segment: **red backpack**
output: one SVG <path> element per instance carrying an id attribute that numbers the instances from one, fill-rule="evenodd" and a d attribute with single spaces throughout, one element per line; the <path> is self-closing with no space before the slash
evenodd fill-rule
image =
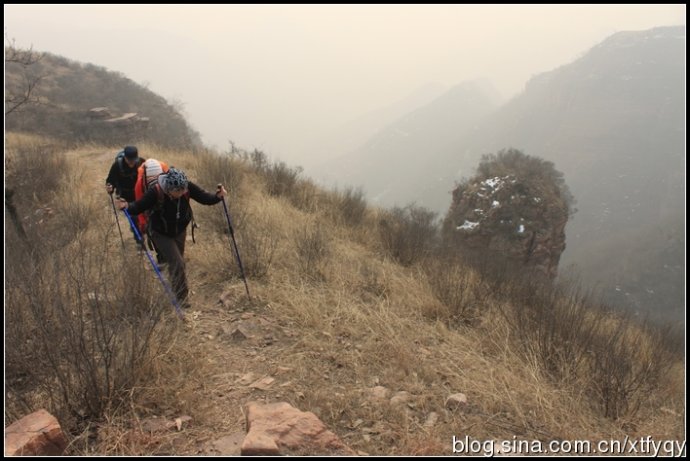
<path id="1" fill-rule="evenodd" d="M 135 196 L 135 200 L 140 200 L 151 186 L 153 184 L 157 185 L 157 178 L 159 174 L 166 173 L 169 169 L 168 165 L 155 159 L 148 159 L 137 169 L 137 178 L 134 190 Z M 149 212 L 141 213 L 137 216 L 137 225 L 142 235 L 145 233 L 148 225 Z M 159 202 L 163 200 L 159 195 Z M 154 174 L 150 174 L 152 170 Z"/>

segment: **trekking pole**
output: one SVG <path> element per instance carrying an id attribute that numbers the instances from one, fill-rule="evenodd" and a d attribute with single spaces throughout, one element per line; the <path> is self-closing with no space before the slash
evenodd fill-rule
<path id="1" fill-rule="evenodd" d="M 184 321 L 184 315 L 178 302 L 177 297 L 173 294 L 172 290 L 169 285 L 165 280 L 159 269 L 158 265 L 154 262 L 153 258 L 144 245 L 142 250 L 144 250 L 156 274 L 163 285 L 171 300 L 176 310 L 177 315 Z M 139 241 L 142 241 L 142 239 L 138 229 L 133 222 L 132 218 L 126 208 L 121 211 L 123 211 L 130 223 Z"/>
<path id="2" fill-rule="evenodd" d="M 240 271 L 241 276 L 244 282 L 248 298 L 251 299 L 248 286 L 243 267 L 236 242 L 230 216 L 227 208 L 224 196 L 221 197 L 223 205 L 224 210 L 229 227 L 229 231 L 234 250 L 235 255 L 237 260 Z M 222 184 L 218 184 L 217 188 L 219 191 L 222 187 Z"/>
<path id="3" fill-rule="evenodd" d="M 115 206 L 113 197 L 112 193 L 108 195 L 110 195 L 112 207 L 115 214 L 117 225 L 121 239 L 122 247 L 124 248 L 125 246 L 124 241 L 121 230 L 119 220 Z"/>

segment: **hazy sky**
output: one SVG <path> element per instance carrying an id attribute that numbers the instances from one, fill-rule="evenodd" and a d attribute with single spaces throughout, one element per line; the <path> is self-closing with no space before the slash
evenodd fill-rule
<path id="1" fill-rule="evenodd" d="M 299 151 L 311 139 L 363 114 L 398 101 L 426 83 L 439 83 L 450 86 L 475 78 L 487 77 L 504 97 L 515 96 L 532 76 L 569 63 L 614 32 L 685 24 L 686 5 L 315 5 L 4 5 L 5 35 L 19 47 L 45 51 L 81 62 L 89 62 L 123 74 L 169 100 L 184 101 L 187 118 L 207 144 L 225 149 L 229 139 L 244 148 L 257 147 L 293 165 L 309 162 Z"/>

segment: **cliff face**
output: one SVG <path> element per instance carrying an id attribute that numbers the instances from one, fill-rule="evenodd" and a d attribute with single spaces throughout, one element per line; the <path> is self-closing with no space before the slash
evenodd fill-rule
<path id="1" fill-rule="evenodd" d="M 444 236 L 449 243 L 463 252 L 475 255 L 485 253 L 492 258 L 504 258 L 518 267 L 525 267 L 553 280 L 557 274 L 558 264 L 565 247 L 565 228 L 569 214 L 569 204 L 567 196 L 557 182 L 552 181 L 550 175 L 542 175 L 517 169 L 512 172 L 509 168 L 501 170 L 506 174 L 494 175 L 480 174 L 467 182 L 460 185 L 453 191 L 453 200 L 444 223 Z"/>

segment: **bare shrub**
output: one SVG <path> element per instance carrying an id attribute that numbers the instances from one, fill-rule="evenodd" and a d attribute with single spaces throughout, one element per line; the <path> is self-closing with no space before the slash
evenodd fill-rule
<path id="1" fill-rule="evenodd" d="M 240 186 L 246 174 L 246 167 L 241 164 L 241 162 L 227 154 L 220 155 L 207 151 L 203 151 L 197 153 L 194 157 L 198 174 L 197 178 L 194 182 L 198 184 L 207 184 L 207 187 L 215 186 L 221 182 L 229 193 L 236 197 L 241 190 Z"/>
<path id="2" fill-rule="evenodd" d="M 12 223 L 15 234 L 29 244 L 39 238 L 39 230 L 46 222 L 54 217 L 54 210 L 46 205 L 57 191 L 67 174 L 67 163 L 63 155 L 59 154 L 59 146 L 50 144 L 32 139 L 26 140 L 19 139 L 12 142 L 11 146 L 7 146 L 5 161 L 5 204 L 6 216 Z"/>
<path id="3" fill-rule="evenodd" d="M 59 151 L 60 146 L 35 142 L 31 143 L 22 143 L 14 148 L 6 149 L 5 166 L 5 189 L 16 192 L 14 197 L 15 203 L 20 209 L 26 207 L 33 202 L 44 202 L 54 194 L 65 177 L 67 170 L 67 164 L 64 156 Z"/>
<path id="4" fill-rule="evenodd" d="M 327 195 L 320 188 L 315 185 L 313 181 L 306 179 L 299 179 L 289 197 L 290 202 L 297 208 L 309 213 L 315 213 L 324 208 L 328 207 Z"/>
<path id="5" fill-rule="evenodd" d="M 507 301 L 501 311 L 510 325 L 519 346 L 525 354 L 535 358 L 545 373 L 556 381 L 575 381 L 583 363 L 588 357 L 600 315 L 597 311 L 592 309 L 593 304 L 579 286 L 566 283 L 558 286 L 538 275 L 527 273 L 522 277 L 508 269 L 506 278 L 502 281 L 497 281 L 494 286 L 499 288 L 496 296 Z"/>
<path id="6" fill-rule="evenodd" d="M 268 194 L 274 196 L 284 196 L 289 197 L 294 193 L 298 178 L 302 171 L 301 167 L 297 167 L 293 168 L 288 166 L 284 162 L 280 161 L 271 164 L 264 172 L 266 178 Z"/>
<path id="7" fill-rule="evenodd" d="M 238 151 L 236 155 L 241 158 L 248 159 L 253 169 L 265 178 L 266 182 L 266 190 L 269 195 L 290 197 L 294 190 L 299 176 L 302 171 L 301 167 L 292 168 L 283 162 L 279 161 L 271 162 L 263 151 L 256 149 L 250 153 L 243 151 Z"/>
<path id="8" fill-rule="evenodd" d="M 234 211 L 238 208 L 236 204 L 248 200 L 243 194 L 242 182 L 246 180 L 247 174 L 246 166 L 239 160 L 226 154 L 218 155 L 207 151 L 195 154 L 195 169 L 198 175 L 194 182 L 200 185 L 205 184 L 208 191 L 213 193 L 217 184 L 223 184 L 228 193 L 225 199 L 225 208 L 230 216 L 230 222 L 234 225 Z M 200 236 L 204 239 L 210 239 L 213 232 L 223 235 L 229 235 L 228 219 L 222 203 L 211 207 L 202 206 L 192 203 L 196 226 L 195 235 Z"/>
<path id="9" fill-rule="evenodd" d="M 485 301 L 487 292 L 472 270 L 449 258 L 428 258 L 421 266 L 427 277 L 428 282 L 432 292 L 448 309 L 450 317 L 447 322 L 450 324 L 466 324 L 470 323 L 481 314 L 480 308 Z"/>
<path id="10" fill-rule="evenodd" d="M 62 202 L 58 213 L 56 213 L 54 224 L 52 227 L 53 232 L 63 235 L 57 238 L 68 242 L 76 234 L 85 232 L 90 226 L 93 221 L 93 216 L 94 208 L 89 204 L 87 200 L 69 195 Z M 127 236 L 129 225 L 127 220 L 123 217 L 121 219 L 122 233 Z M 88 197 L 92 199 L 95 197 Z"/>
<path id="11" fill-rule="evenodd" d="M 15 251 L 7 263 L 12 269 L 6 311 L 10 320 L 6 332 L 12 343 L 8 364 L 12 374 L 26 379 L 7 383 L 19 400 L 30 402 L 38 395 L 61 421 L 71 422 L 73 428 L 82 422 L 100 417 L 106 409 L 126 399 L 129 388 L 147 379 L 147 370 L 165 344 L 157 335 L 165 335 L 167 322 L 162 321 L 164 311 L 170 308 L 151 274 L 140 264 L 134 264 L 121 252 L 111 252 L 107 243 L 96 249 L 77 239 L 76 245 L 57 247 L 46 239 L 35 247 L 33 253 Z"/>
<path id="12" fill-rule="evenodd" d="M 593 407 L 599 410 L 603 416 L 613 419 L 633 416 L 654 391 L 661 388 L 670 369 L 682 356 L 677 347 L 670 346 L 658 326 L 636 323 L 631 316 L 615 312 L 607 306 L 595 301 L 592 293 L 585 292 L 575 281 L 567 280 L 555 285 L 533 275 L 521 278 L 515 277 L 502 286 L 502 293 L 497 294 L 499 298 L 507 300 L 501 311 L 511 326 L 513 336 L 524 355 L 535 358 L 542 371 L 555 382 L 568 385 L 589 397 Z"/>
<path id="13" fill-rule="evenodd" d="M 342 193 L 336 192 L 338 199 L 337 209 L 344 223 L 354 227 L 362 223 L 367 209 L 367 204 L 363 190 L 360 188 L 352 188 L 350 187 L 345 189 Z"/>
<path id="14" fill-rule="evenodd" d="M 36 95 L 36 91 L 44 77 L 38 69 L 37 63 L 43 59 L 44 54 L 33 51 L 32 46 L 28 49 L 21 49 L 16 47 L 14 38 L 10 40 L 5 34 L 5 66 L 6 70 L 9 68 L 15 69 L 16 74 L 22 75 L 20 79 L 15 74 L 14 78 L 8 78 L 6 73 L 5 102 L 5 118 L 9 115 L 23 107 L 34 104 L 39 104 L 42 102 L 40 97 Z"/>
<path id="15" fill-rule="evenodd" d="M 612 419 L 634 416 L 639 409 L 661 385 L 673 366 L 681 357 L 668 348 L 663 338 L 665 332 L 652 324 L 638 325 L 628 316 L 617 315 L 613 320 L 601 323 L 602 327 L 591 346 L 592 353 L 589 363 L 589 372 L 591 376 L 590 388 L 603 415 Z"/>
<path id="16" fill-rule="evenodd" d="M 269 229 L 269 224 L 263 221 L 264 216 L 253 215 L 246 212 L 242 207 L 238 207 L 232 217 L 236 240 L 246 276 L 250 277 L 261 278 L 267 275 L 272 265 L 274 256 L 282 237 Z M 240 277 L 239 265 L 235 264 L 236 270 L 235 274 Z M 232 255 L 231 250 L 227 254 Z"/>
<path id="17" fill-rule="evenodd" d="M 324 265 L 330 253 L 328 238 L 321 225 L 317 222 L 314 226 L 305 227 L 300 230 L 295 240 L 297 260 L 301 273 L 307 277 L 316 280 L 324 278 L 323 273 Z"/>
<path id="18" fill-rule="evenodd" d="M 438 235 L 438 229 L 434 222 L 437 214 L 424 208 L 413 205 L 409 205 L 404 208 L 395 207 L 383 216 L 379 222 L 379 235 L 385 252 L 404 266 L 408 266 L 424 258 L 430 254 L 437 243 Z"/>
<path id="19" fill-rule="evenodd" d="M 250 161 L 252 166 L 257 172 L 262 173 L 266 171 L 269 167 L 270 163 L 267 156 L 264 152 L 256 149 L 250 153 L 240 150 L 235 153 L 242 158 L 248 158 Z"/>

